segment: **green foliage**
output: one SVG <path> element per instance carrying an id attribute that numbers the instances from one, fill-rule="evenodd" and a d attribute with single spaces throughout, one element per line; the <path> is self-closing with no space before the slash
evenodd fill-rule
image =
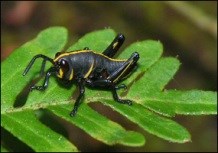
<path id="1" fill-rule="evenodd" d="M 217 114 L 217 92 L 196 90 L 186 91 L 168 90 L 164 89 L 168 82 L 172 79 L 179 67 L 180 63 L 176 58 L 168 57 L 161 57 L 163 50 L 161 42 L 151 40 L 133 43 L 120 54 L 117 58 L 128 58 L 132 52 L 137 51 L 140 55 L 139 65 L 137 70 L 127 79 L 122 82 L 128 85 L 128 90 L 118 93 L 124 97 L 134 101 L 133 106 L 123 105 L 119 104 L 113 101 L 112 94 L 108 91 L 103 91 L 86 89 L 85 97 L 78 111 L 76 117 L 70 117 L 69 113 L 72 109 L 74 100 L 70 98 L 73 92 L 76 88 L 75 85 L 68 89 L 59 85 L 54 77 L 50 79 L 50 83 L 48 89 L 43 92 L 36 91 L 22 95 L 21 93 L 28 89 L 32 80 L 39 76 L 41 62 L 39 59 L 27 75 L 23 78 L 22 73 L 32 57 L 37 54 L 43 54 L 50 57 L 54 57 L 55 53 L 63 49 L 67 41 L 67 30 L 62 27 L 52 27 L 43 31 L 33 40 L 28 42 L 16 50 L 2 63 L 1 79 L 1 115 L 2 119 L 1 126 L 6 130 L 25 143 L 35 151 L 77 151 L 77 147 L 64 136 L 51 129 L 40 120 L 37 114 L 37 110 L 41 109 L 46 110 L 55 115 L 80 128 L 92 137 L 108 145 L 120 144 L 128 146 L 142 146 L 145 142 L 144 136 L 136 131 L 128 131 L 118 123 L 113 121 L 92 109 L 88 104 L 92 102 L 100 102 L 118 112 L 129 120 L 135 123 L 148 132 L 166 140 L 173 142 L 183 143 L 191 140 L 189 132 L 183 127 L 174 121 L 167 117 L 173 117 L 177 114 L 192 115 L 198 115 Z M 76 43 L 71 46 L 68 50 L 76 50 L 88 47 L 96 51 L 102 52 L 110 43 L 116 35 L 112 29 L 106 29 L 87 34 Z M 17 101 L 22 102 L 26 100 L 25 105 L 21 107 L 13 107 Z M 37 84 L 43 83 L 41 79 Z M 12 66 L 14 71 L 9 71 Z M 5 151 L 5 146 L 1 148 Z M 50 65 L 46 65 L 47 69 Z"/>

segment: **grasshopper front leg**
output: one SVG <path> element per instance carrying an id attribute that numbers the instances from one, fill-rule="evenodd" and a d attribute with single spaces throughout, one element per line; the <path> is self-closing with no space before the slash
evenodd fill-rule
<path id="1" fill-rule="evenodd" d="M 75 103 L 74 106 L 73 110 L 71 111 L 70 116 L 75 116 L 77 112 L 79 105 L 80 105 L 85 92 L 84 81 L 84 79 L 83 78 L 79 78 L 78 80 L 79 94 L 78 98 L 77 98 Z"/>
<path id="2" fill-rule="evenodd" d="M 51 67 L 47 72 L 45 77 L 44 82 L 42 86 L 38 86 L 34 85 L 30 88 L 30 91 L 35 90 L 41 90 L 39 91 L 45 90 L 48 86 L 50 76 L 56 73 L 56 68 L 55 67 Z"/>

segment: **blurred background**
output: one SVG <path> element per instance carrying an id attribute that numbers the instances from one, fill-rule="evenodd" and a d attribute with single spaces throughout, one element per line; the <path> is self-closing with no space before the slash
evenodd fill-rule
<path id="1" fill-rule="evenodd" d="M 122 33 L 126 36 L 126 40 L 121 50 L 134 42 L 149 39 L 160 40 L 164 47 L 164 56 L 170 56 L 177 57 L 182 64 L 174 79 L 165 87 L 168 89 L 178 89 L 182 90 L 199 89 L 204 90 L 217 91 L 217 1 L 213 1 L 161 2 L 103 2 L 78 2 L 51 1 L 49 2 L 27 1 L 8 2 L 1 2 L 1 62 L 5 59 L 12 53 L 15 48 L 32 39 L 42 30 L 51 26 L 65 26 L 69 31 L 69 40 L 68 45 L 73 43 L 86 33 L 110 27 L 118 33 Z M 120 145 L 108 146 L 92 138 L 76 127 L 68 124 L 64 121 L 57 119 L 60 124 L 64 124 L 69 131 L 69 139 L 82 151 L 196 151 L 217 151 L 217 116 L 182 116 L 178 115 L 174 120 L 188 129 L 192 136 L 192 142 L 181 144 L 171 143 L 156 137 L 142 130 L 134 125 L 118 114 L 114 114 L 119 117 L 112 117 L 127 129 L 133 129 L 143 133 L 146 137 L 147 143 L 141 147 L 125 147 Z M 98 104 L 91 106 L 101 113 L 107 112 L 107 107 Z M 10 134 L 3 130 L 6 136 Z M 105 111 L 100 110 L 105 109 Z"/>

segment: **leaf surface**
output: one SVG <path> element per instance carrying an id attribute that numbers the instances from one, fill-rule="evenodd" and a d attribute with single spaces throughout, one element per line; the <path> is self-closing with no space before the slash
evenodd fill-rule
<path id="1" fill-rule="evenodd" d="M 43 31 L 34 39 L 17 48 L 1 65 L 1 83 L 1 111 L 2 119 L 1 126 L 36 151 L 77 151 L 75 145 L 62 135 L 54 131 L 41 122 L 35 114 L 35 110 L 44 109 L 48 110 L 55 115 L 80 128 L 94 138 L 108 145 L 120 144 L 128 146 L 142 146 L 145 142 L 144 136 L 136 131 L 131 131 L 127 130 L 119 124 L 100 114 L 91 108 L 87 103 L 96 102 L 100 102 L 116 111 L 138 125 L 146 131 L 159 137 L 172 142 L 182 143 L 192 140 L 189 132 L 182 126 L 171 119 L 175 114 L 194 115 L 198 115 L 217 114 L 217 92 L 197 90 L 181 91 L 175 89 L 171 90 L 165 89 L 165 86 L 173 79 L 175 74 L 179 70 L 180 63 L 176 58 L 168 57 L 161 57 L 163 50 L 163 46 L 159 41 L 149 40 L 133 43 L 121 52 L 117 58 L 122 59 L 128 59 L 133 52 L 138 52 L 140 56 L 138 63 L 138 68 L 126 79 L 122 81 L 129 88 L 125 91 L 120 89 L 118 93 L 122 99 L 130 99 L 134 102 L 132 106 L 124 105 L 114 102 L 111 91 L 94 90 L 86 88 L 85 96 L 76 116 L 72 118 L 69 115 L 73 107 L 75 101 L 76 89 L 76 83 L 65 87 L 56 77 L 51 77 L 49 83 L 49 87 L 43 92 L 38 91 L 28 92 L 28 88 L 33 84 L 42 85 L 43 79 L 38 79 L 41 66 L 42 59 L 37 59 L 34 65 L 25 77 L 21 76 L 30 59 L 37 54 L 42 54 L 54 59 L 55 54 L 63 49 L 67 41 L 67 30 L 62 27 L 52 27 Z M 102 53 L 112 41 L 117 34 L 111 29 L 106 29 L 95 31 L 87 34 L 67 49 L 68 51 L 79 50 L 88 47 L 96 52 Z M 47 69 L 52 65 L 48 62 L 45 69 Z M 22 103 L 17 108 L 16 103 Z M 14 71 L 9 71 L 12 66 Z"/>

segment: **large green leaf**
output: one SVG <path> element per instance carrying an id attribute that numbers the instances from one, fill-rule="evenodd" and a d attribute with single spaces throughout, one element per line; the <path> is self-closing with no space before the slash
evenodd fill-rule
<path id="1" fill-rule="evenodd" d="M 54 132 L 39 121 L 36 117 L 33 111 L 29 110 L 27 110 L 20 112 L 16 112 L 8 114 L 3 114 L 2 117 L 2 124 L 8 131 L 12 133 L 31 147 L 35 150 L 44 152 L 47 151 L 75 151 L 77 150 L 75 146 L 70 143 L 67 139 L 60 135 Z"/>
<path id="2" fill-rule="evenodd" d="M 43 31 L 35 38 L 14 51 L 1 65 L 2 70 L 1 74 L 2 78 L 1 83 L 1 111 L 2 119 L 1 126 L 16 137 L 25 143 L 35 151 L 75 151 L 78 149 L 61 134 L 56 132 L 41 122 L 35 111 L 41 108 L 48 110 L 53 114 L 80 128 L 94 138 L 108 145 L 120 144 L 128 146 L 140 146 L 145 143 L 145 139 L 143 135 L 135 131 L 128 131 L 118 123 L 115 122 L 95 111 L 87 104 L 91 102 L 100 102 L 118 112 L 129 120 L 137 124 L 143 129 L 152 134 L 169 141 L 174 142 L 183 143 L 191 140 L 190 135 L 186 129 L 174 121 L 166 117 L 172 117 L 178 114 L 183 114 L 187 115 L 192 114 L 196 115 L 203 114 L 217 114 L 217 92 L 194 90 L 188 91 L 168 90 L 164 89 L 165 85 L 172 79 L 178 69 L 180 64 L 177 59 L 170 57 L 161 57 L 163 50 L 162 44 L 158 41 L 149 40 L 133 43 L 120 54 L 117 58 L 128 59 L 135 50 L 140 54 L 137 70 L 132 75 L 122 82 L 128 86 L 127 91 L 119 91 L 119 95 L 124 99 L 128 98 L 134 101 L 132 106 L 124 105 L 115 102 L 110 91 L 106 91 L 86 89 L 85 97 L 80 107 L 76 116 L 72 118 L 68 115 L 72 109 L 75 99 L 71 99 L 72 93 L 77 88 L 74 84 L 70 89 L 60 84 L 53 76 L 50 80 L 48 89 L 42 92 L 38 91 L 26 92 L 31 85 L 33 80 L 39 84 L 43 83 L 43 78 L 39 81 L 35 80 L 39 75 L 41 60 L 36 61 L 36 63 L 24 78 L 22 74 L 26 66 L 32 57 L 37 54 L 43 54 L 53 58 L 56 52 L 61 51 L 67 42 L 67 30 L 62 27 L 52 27 Z M 78 50 L 87 47 L 98 52 L 102 52 L 110 43 L 117 34 L 111 29 L 98 30 L 87 34 L 70 47 L 67 50 Z M 14 71 L 8 71 L 12 66 Z M 50 66 L 49 62 L 45 68 Z M 13 65 L 18 62 L 18 65 Z"/>

